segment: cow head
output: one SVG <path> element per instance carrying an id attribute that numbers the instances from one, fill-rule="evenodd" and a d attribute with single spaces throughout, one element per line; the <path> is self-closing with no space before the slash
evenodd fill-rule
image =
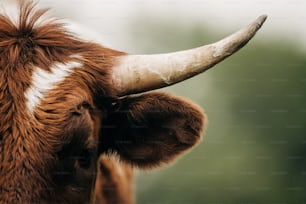
<path id="1" fill-rule="evenodd" d="M 159 55 L 130 55 L 104 47 L 99 44 L 81 39 L 69 32 L 61 22 L 46 15 L 46 10 L 37 9 L 32 2 L 19 1 L 18 15 L 2 12 L 0 16 L 0 203 L 88 203 L 92 197 L 97 166 L 97 157 L 102 154 L 114 154 L 123 162 L 141 169 L 153 168 L 172 161 L 199 141 L 205 125 L 205 116 L 199 107 L 184 99 L 159 92 L 143 92 L 173 84 L 195 75 L 208 69 L 236 51 L 249 41 L 267 18 L 263 16 L 246 28 L 216 43 L 191 50 Z"/>

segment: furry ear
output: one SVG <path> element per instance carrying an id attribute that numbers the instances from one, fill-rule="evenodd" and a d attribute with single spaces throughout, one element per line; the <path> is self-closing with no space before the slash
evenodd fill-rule
<path id="1" fill-rule="evenodd" d="M 117 157 L 110 157 L 103 155 L 99 158 L 98 165 L 98 171 L 95 186 L 95 202 L 93 202 L 97 204 L 108 203 L 120 204 L 118 203 L 127 204 L 133 204 L 134 200 L 133 185 L 134 187 L 133 179 L 133 175 L 134 175 L 132 167 L 128 164 L 123 163 L 118 161 Z"/>
<path id="2" fill-rule="evenodd" d="M 112 151 L 118 153 L 121 159 L 140 167 L 145 168 L 157 166 L 163 163 L 167 163 L 171 161 L 183 152 L 195 145 L 200 139 L 203 129 L 205 121 L 205 115 L 198 106 L 184 99 L 172 96 L 168 94 L 156 92 L 149 93 L 136 96 L 128 97 L 121 99 L 116 111 L 109 114 L 102 124 L 102 129 L 100 137 L 100 151 Z"/>

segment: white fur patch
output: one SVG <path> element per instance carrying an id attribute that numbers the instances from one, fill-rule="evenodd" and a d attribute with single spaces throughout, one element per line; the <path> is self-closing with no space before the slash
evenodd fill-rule
<path id="1" fill-rule="evenodd" d="M 26 106 L 29 113 L 33 113 L 36 107 L 40 105 L 40 103 L 50 90 L 54 89 L 59 83 L 65 80 L 65 78 L 71 74 L 75 68 L 82 66 L 82 64 L 78 62 L 70 62 L 65 64 L 59 63 L 54 64 L 51 68 L 51 71 L 46 71 L 40 68 L 36 67 L 32 76 L 32 84 L 25 93 L 26 101 Z"/>

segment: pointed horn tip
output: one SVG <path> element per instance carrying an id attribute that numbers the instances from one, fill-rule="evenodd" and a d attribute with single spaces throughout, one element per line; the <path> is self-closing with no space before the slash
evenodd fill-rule
<path id="1" fill-rule="evenodd" d="M 212 67 L 229 56 L 236 52 L 246 44 L 256 33 L 262 26 L 267 19 L 267 15 L 261 15 L 251 23 L 240 30 L 217 42 L 197 48 L 179 52 L 158 55 L 154 55 L 162 58 L 158 61 L 157 58 L 146 55 L 138 55 L 125 57 L 122 59 L 130 59 L 123 63 L 125 66 L 119 66 L 120 69 L 116 68 L 113 77 L 115 83 L 118 88 L 117 96 L 122 96 L 130 94 L 141 93 L 146 91 L 164 87 L 179 82 L 204 71 Z M 179 61 L 174 63 L 176 64 L 181 63 L 185 69 L 187 67 L 192 68 L 192 74 L 186 74 L 185 78 L 182 73 L 174 79 L 169 83 L 164 78 L 168 79 L 172 72 L 162 72 L 160 68 L 164 65 L 159 62 L 165 62 L 164 66 L 170 66 L 172 71 L 172 63 L 169 63 L 169 59 L 175 59 Z M 187 53 L 190 59 L 194 59 L 195 56 L 198 56 L 197 63 L 189 61 L 183 61 L 187 58 L 182 57 L 182 53 L 185 54 Z M 139 66 L 143 66 L 144 62 L 146 62 L 145 69 L 135 69 Z M 135 85 L 135 78 L 135 77 L 131 75 L 137 73 L 137 88 Z M 145 75 L 149 76 L 151 80 L 145 80 Z M 121 77 L 122 73 L 127 73 L 124 78 Z M 201 55 L 193 54 L 196 52 L 201 52 Z M 169 54 L 176 56 L 174 57 L 168 58 Z M 191 66 L 185 66 L 187 62 Z M 146 68 L 150 63 L 150 69 Z M 164 56 L 168 56 L 166 61 Z M 206 57 L 204 60 L 200 57 Z M 203 62 L 201 65 L 197 65 L 201 62 Z M 126 69 L 128 63 L 129 65 L 127 70 L 127 68 Z M 130 71 L 132 67 L 134 70 Z M 130 63 L 134 65 L 129 64 Z"/>
<path id="2" fill-rule="evenodd" d="M 254 21 L 254 22 L 250 24 L 251 27 L 255 26 L 256 30 L 258 30 L 263 25 L 266 20 L 268 16 L 265 14 L 260 16 Z"/>
<path id="3" fill-rule="evenodd" d="M 257 18 L 258 20 L 259 21 L 263 23 L 266 19 L 267 19 L 268 15 L 264 14 L 262 15 L 261 15 Z"/>

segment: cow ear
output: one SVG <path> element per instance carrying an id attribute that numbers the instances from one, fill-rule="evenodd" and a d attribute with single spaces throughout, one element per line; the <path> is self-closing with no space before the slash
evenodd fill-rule
<path id="1" fill-rule="evenodd" d="M 118 203 L 126 204 L 130 204 L 134 203 L 133 182 L 133 171 L 132 167 L 128 164 L 121 162 L 115 157 L 109 157 L 103 154 L 98 161 L 98 171 L 96 179 L 95 188 L 95 203 L 113 203 L 120 204 Z"/>
<path id="2" fill-rule="evenodd" d="M 199 141 L 204 128 L 205 116 L 199 107 L 192 103 L 184 99 L 172 96 L 168 94 L 155 92 L 124 98 L 118 102 L 116 110 L 109 114 L 107 118 L 103 121 L 102 130 L 100 136 L 100 151 L 110 151 L 118 153 L 120 158 L 139 167 L 148 168 L 160 165 L 171 161 L 179 155 L 193 146 Z"/>

